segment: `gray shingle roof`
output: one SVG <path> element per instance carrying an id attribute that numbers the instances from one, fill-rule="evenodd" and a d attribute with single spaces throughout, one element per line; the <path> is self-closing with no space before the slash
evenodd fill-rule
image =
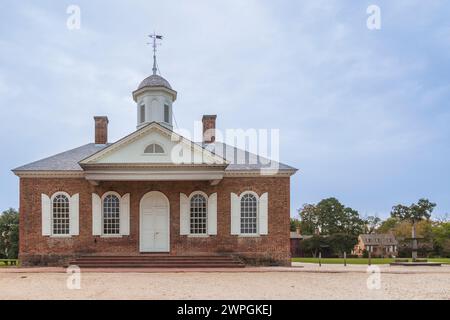
<path id="1" fill-rule="evenodd" d="M 280 170 L 297 170 L 289 166 L 275 161 L 271 161 L 263 157 L 256 156 L 255 154 L 218 142 L 211 144 L 203 145 L 204 148 L 226 159 L 230 163 L 225 171 L 245 171 L 260 170 L 263 168 L 277 168 Z M 110 144 L 99 145 L 92 143 L 40 160 L 14 169 L 13 171 L 83 171 L 79 165 L 78 162 L 92 155 L 108 146 Z"/>
<path id="2" fill-rule="evenodd" d="M 151 75 L 142 81 L 138 87 L 139 88 L 137 90 L 141 89 L 145 87 L 165 87 L 169 89 L 173 89 L 172 88 L 168 81 L 162 77 L 158 75 Z"/>
<path id="3" fill-rule="evenodd" d="M 361 234 L 360 237 L 364 244 L 369 245 L 397 245 L 398 243 L 394 235 L 392 234 Z"/>
<path id="4" fill-rule="evenodd" d="M 79 161 L 103 149 L 110 144 L 97 144 L 91 143 L 55 155 L 39 160 L 17 168 L 13 169 L 13 171 L 82 171 L 82 168 L 78 164 Z"/>
<path id="5" fill-rule="evenodd" d="M 280 162 L 274 161 L 247 151 L 219 142 L 216 142 L 208 144 L 201 144 L 204 148 L 220 156 L 230 162 L 230 165 L 225 169 L 229 171 L 248 170 L 259 170 L 265 168 L 272 168 L 282 170 L 296 170 L 296 169 Z"/>

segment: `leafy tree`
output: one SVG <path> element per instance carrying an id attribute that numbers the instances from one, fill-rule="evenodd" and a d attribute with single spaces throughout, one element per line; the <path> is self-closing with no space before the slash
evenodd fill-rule
<path id="1" fill-rule="evenodd" d="M 410 220 L 413 224 L 419 221 L 430 218 L 431 214 L 434 209 L 436 205 L 435 203 L 431 203 L 428 199 L 420 199 L 417 204 L 412 204 L 408 207 L 400 204 L 393 207 L 391 212 L 391 216 L 399 219 L 400 220 Z"/>
<path id="2" fill-rule="evenodd" d="M 380 225 L 377 230 L 378 233 L 387 233 L 391 231 L 399 224 L 399 220 L 396 218 L 390 217 L 383 221 L 382 221 Z"/>
<path id="3" fill-rule="evenodd" d="M 301 227 L 301 223 L 298 219 L 292 218 L 290 218 L 290 231 L 291 231 L 295 232 L 297 228 L 297 227 Z"/>
<path id="4" fill-rule="evenodd" d="M 303 232 L 305 234 L 315 234 L 317 230 L 323 235 L 329 235 L 339 233 L 351 234 L 356 236 L 364 231 L 364 221 L 359 216 L 358 212 L 352 208 L 346 207 L 335 198 L 329 198 L 321 201 L 316 205 L 310 204 L 306 204 L 298 211 L 302 222 Z"/>
<path id="5" fill-rule="evenodd" d="M 381 219 L 377 216 L 368 216 L 365 220 L 365 233 L 370 234 L 374 233 L 380 225 L 381 223 Z"/>
<path id="6" fill-rule="evenodd" d="M 301 241 L 301 247 L 302 245 L 304 251 L 306 252 L 310 252 L 313 257 L 317 257 L 318 254 L 321 249 L 322 246 L 326 246 L 327 245 L 322 237 L 318 235 L 313 235 L 313 236 L 307 239 Z"/>
<path id="7" fill-rule="evenodd" d="M 439 222 L 432 226 L 433 243 L 433 247 L 435 252 L 438 256 L 445 257 L 450 257 L 450 222 Z"/>
<path id="8" fill-rule="evenodd" d="M 18 256 L 18 252 L 19 230 L 18 226 L 19 224 L 19 216 L 17 211 L 11 208 L 2 213 L 0 216 L 0 257 L 11 259 L 16 259 Z"/>
<path id="9" fill-rule="evenodd" d="M 331 254 L 335 256 L 341 256 L 342 258 L 344 252 L 350 253 L 354 246 L 357 242 L 357 237 L 349 234 L 338 233 L 331 235 L 314 235 L 311 237 L 301 241 L 301 245 L 304 252 L 316 258 L 320 250 L 325 256 Z"/>
<path id="10" fill-rule="evenodd" d="M 299 214 L 301 219 L 302 233 L 310 235 L 315 234 L 318 229 L 318 215 L 316 206 L 311 204 L 306 204 L 300 209 L 299 210 Z"/>
<path id="11" fill-rule="evenodd" d="M 411 237 L 414 239 L 416 238 L 416 224 L 424 219 L 429 220 L 434 209 L 436 205 L 435 203 L 431 203 L 428 199 L 420 199 L 417 204 L 412 204 L 408 207 L 400 204 L 393 207 L 391 213 L 391 217 L 397 218 L 401 221 L 408 221 L 412 224 L 411 229 Z M 418 258 L 415 252 L 417 248 L 417 241 L 413 240 L 413 259 Z"/>
<path id="12" fill-rule="evenodd" d="M 414 238 L 416 235 L 416 231 L 415 229 L 417 222 L 426 219 L 426 220 L 430 219 L 432 211 L 433 211 L 436 205 L 435 203 L 431 203 L 428 199 L 420 199 L 417 204 L 413 204 L 408 207 L 400 204 L 393 207 L 391 213 L 391 217 L 399 219 L 401 221 L 410 221 L 412 224 L 412 237 Z"/>
<path id="13" fill-rule="evenodd" d="M 327 237 L 327 242 L 331 249 L 334 254 L 342 257 L 344 252 L 350 253 L 356 244 L 357 242 L 357 237 L 353 235 L 338 233 L 339 234 L 334 234 Z"/>

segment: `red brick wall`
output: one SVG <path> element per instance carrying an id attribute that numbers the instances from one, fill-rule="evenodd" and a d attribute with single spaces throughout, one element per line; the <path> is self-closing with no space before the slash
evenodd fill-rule
<path id="1" fill-rule="evenodd" d="M 202 117 L 203 129 L 203 142 L 207 143 L 211 143 L 215 141 L 216 118 L 218 116 L 214 115 L 205 115 Z"/>
<path id="2" fill-rule="evenodd" d="M 95 126 L 95 144 L 106 144 L 108 141 L 108 124 L 109 122 L 107 117 L 105 116 L 96 116 L 95 118 L 94 116 Z"/>
<path id="3" fill-rule="evenodd" d="M 207 181 L 143 182 L 103 182 L 98 186 L 94 186 L 83 179 L 63 179 L 21 178 L 20 183 L 20 257 L 25 265 L 34 263 L 47 264 L 57 263 L 62 259 L 84 254 L 125 255 L 139 254 L 139 202 L 143 195 L 150 191 L 161 191 L 168 197 L 170 204 L 170 254 L 175 255 L 214 254 L 232 253 L 251 260 L 257 260 L 261 263 L 275 261 L 281 264 L 287 264 L 290 258 L 289 229 L 290 225 L 289 212 L 290 182 L 289 178 L 260 177 L 262 178 L 225 178 L 217 186 L 211 186 Z M 179 236 L 179 193 L 189 194 L 198 190 L 203 191 L 209 195 L 214 192 L 218 193 L 217 235 L 202 238 Z M 230 234 L 230 192 L 238 194 L 248 189 L 260 195 L 265 192 L 269 192 L 269 212 L 268 216 L 269 234 L 258 237 L 241 237 Z M 100 195 L 108 191 L 115 191 L 122 195 L 130 192 L 130 235 L 119 238 L 103 238 L 92 235 L 92 221 L 91 194 L 94 192 Z M 52 238 L 41 234 L 41 192 L 50 196 L 57 191 L 64 191 L 72 195 L 76 193 L 80 194 L 79 202 L 80 230 L 79 236 L 68 238 Z"/>

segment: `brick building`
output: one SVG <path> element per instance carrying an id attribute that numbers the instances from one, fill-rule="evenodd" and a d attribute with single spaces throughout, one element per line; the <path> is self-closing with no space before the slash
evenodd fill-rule
<path id="1" fill-rule="evenodd" d="M 216 115 L 203 115 L 203 142 L 195 143 L 175 133 L 172 124 L 172 106 L 178 94 L 163 77 L 157 75 L 154 67 L 153 74 L 144 80 L 132 94 L 137 106 L 137 130 L 114 143 L 108 143 L 108 117 L 95 117 L 95 142 L 20 167 L 12 170 L 20 179 L 20 242 L 19 257 L 23 265 L 42 264 L 62 264 L 75 257 L 92 255 L 111 256 L 137 256 L 154 253 L 172 256 L 217 255 L 234 255 L 250 260 L 288 265 L 290 256 L 290 177 L 296 169 L 215 140 Z"/>
<path id="2" fill-rule="evenodd" d="M 363 256 L 364 252 L 367 252 L 367 255 L 370 251 L 372 257 L 396 257 L 398 254 L 398 242 L 393 234 L 389 233 L 387 234 L 362 234 L 358 236 L 358 242 L 355 246 L 352 253 L 358 256 Z"/>

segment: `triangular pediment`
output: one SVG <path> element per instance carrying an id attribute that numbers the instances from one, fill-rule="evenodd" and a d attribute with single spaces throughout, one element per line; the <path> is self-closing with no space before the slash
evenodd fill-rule
<path id="1" fill-rule="evenodd" d="M 159 166 L 172 166 L 182 165 L 203 166 L 207 165 L 216 166 L 225 166 L 228 164 L 225 159 L 205 149 L 201 146 L 181 136 L 158 123 L 154 122 L 149 124 L 105 148 L 80 162 L 81 167 L 86 167 L 92 165 L 114 165 Z"/>

